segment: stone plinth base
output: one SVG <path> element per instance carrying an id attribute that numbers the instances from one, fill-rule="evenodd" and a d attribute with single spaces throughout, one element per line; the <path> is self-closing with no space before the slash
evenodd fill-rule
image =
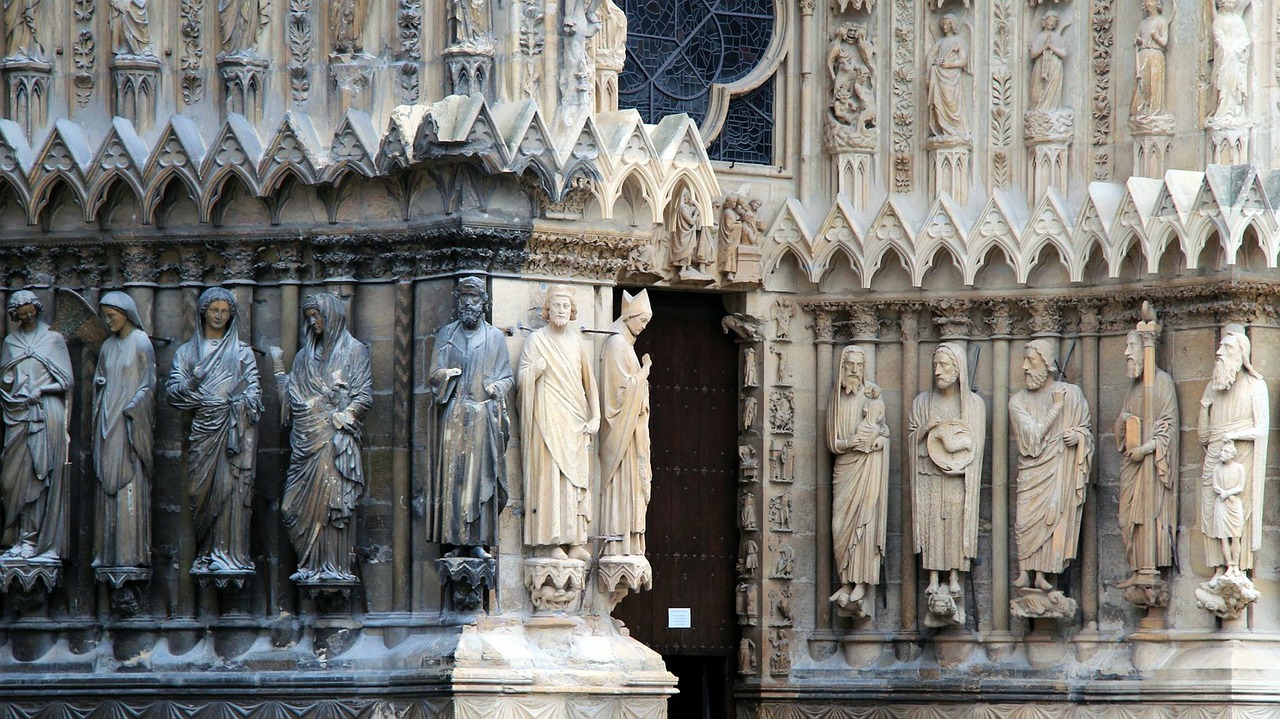
<path id="1" fill-rule="evenodd" d="M 51 591 L 60 583 L 62 566 L 60 559 L 43 557 L 19 557 L 6 554 L 0 558 L 0 591 L 7 592 L 15 585 L 22 591 L 31 592 L 37 589 L 37 585 L 41 585 L 45 591 Z"/>
<path id="2" fill-rule="evenodd" d="M 585 584 L 586 565 L 583 561 L 572 559 L 531 558 L 524 561 L 524 582 L 534 606 L 538 611 L 555 612 L 563 612 L 572 611 L 579 607 Z"/>
<path id="3" fill-rule="evenodd" d="M 652 568 L 647 558 L 642 555 L 628 555 L 624 556 L 604 556 L 598 560 L 598 586 L 601 592 L 608 595 L 610 612 L 628 593 L 648 590 L 652 588 Z"/>
<path id="4" fill-rule="evenodd" d="M 1198 606 L 1223 620 L 1233 620 L 1239 617 L 1241 612 L 1260 598 L 1261 594 L 1257 591 L 1249 578 L 1238 570 L 1230 570 L 1224 574 L 1200 585 L 1195 592 Z"/>
<path id="5" fill-rule="evenodd" d="M 1074 618 L 1078 609 L 1076 601 L 1068 597 L 1060 591 L 1055 590 L 1047 592 L 1034 588 L 1017 588 L 1016 592 L 1018 596 L 1010 602 L 1011 615 L 1015 617 L 1029 620 L 1040 619 L 1050 619 L 1069 620 Z"/>
<path id="6" fill-rule="evenodd" d="M 496 561 L 492 558 L 456 557 L 447 557 L 436 560 L 436 567 L 439 574 L 446 607 L 450 612 L 473 613 L 484 609 L 486 596 L 489 590 L 496 588 Z"/>

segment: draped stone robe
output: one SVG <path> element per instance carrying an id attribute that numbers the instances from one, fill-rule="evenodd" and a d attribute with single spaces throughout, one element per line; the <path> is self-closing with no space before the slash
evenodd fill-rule
<path id="1" fill-rule="evenodd" d="M 968 570 L 977 554 L 979 507 L 986 425 L 986 406 L 979 395 L 968 390 L 967 369 L 960 363 L 960 381 L 956 404 L 944 403 L 933 390 L 920 393 L 913 402 L 908 432 L 913 448 L 909 473 L 913 482 L 912 489 L 915 549 L 921 556 L 923 568 L 931 571 Z M 933 418 L 963 420 L 969 429 L 975 455 L 973 461 L 958 475 L 946 474 L 929 456 L 926 439 L 928 433 L 925 429 Z"/>
<path id="2" fill-rule="evenodd" d="M 320 340 L 309 331 L 306 346 L 295 356 L 292 371 L 283 379 L 277 377 L 283 398 L 282 420 L 291 426 L 291 456 L 281 508 L 283 517 L 298 557 L 298 570 L 292 577 L 297 581 L 356 581 L 351 569 L 355 510 L 364 489 L 361 449 L 363 416 L 372 405 L 372 381 L 369 349 L 346 330 L 346 319 L 339 299 L 331 295 L 319 308 L 325 330 Z M 351 422 L 339 427 L 335 415 L 345 411 L 351 414 Z"/>
<path id="3" fill-rule="evenodd" d="M 7 547 L 23 543 L 34 545 L 35 554 L 58 558 L 65 550 L 68 536 L 67 513 L 68 503 L 67 470 L 69 438 L 67 400 L 73 384 L 72 367 L 65 340 L 45 323 L 39 321 L 30 333 L 19 329 L 5 336 L 0 356 L 0 405 L 3 409 L 6 430 L 0 472 L 0 497 L 4 511 L 4 542 Z M 59 385 L 61 392 L 45 392 L 33 403 L 28 402 L 38 388 Z"/>
<path id="4" fill-rule="evenodd" d="M 844 584 L 878 584 L 884 555 L 886 540 L 888 478 L 889 471 L 887 438 L 884 448 L 873 449 L 871 443 L 879 436 L 887 436 L 888 428 L 884 421 L 884 404 L 874 385 L 868 383 L 847 394 L 838 384 L 828 410 L 827 435 L 828 448 L 834 453 L 832 535 L 839 579 Z M 875 434 L 863 421 L 866 416 L 879 417 Z"/>
<path id="5" fill-rule="evenodd" d="M 559 341 L 547 327 L 531 333 L 522 352 L 518 373 L 521 408 L 521 448 L 524 468 L 525 518 L 525 544 L 533 546 L 582 545 L 587 542 L 590 508 L 590 437 L 584 430 L 590 418 L 590 408 L 586 394 L 596 388 L 587 343 L 575 332 L 569 329 Z M 546 369 L 538 374 L 535 366 L 540 358 L 546 361 Z"/>
<path id="6" fill-rule="evenodd" d="M 1206 563 L 1211 567 L 1227 566 L 1213 526 L 1213 511 L 1217 497 L 1213 487 L 1214 473 L 1220 463 L 1220 454 L 1224 441 L 1232 435 L 1237 454 L 1235 460 L 1246 469 L 1245 490 L 1239 495 L 1244 506 L 1244 535 L 1240 547 L 1239 569 L 1246 570 L 1253 569 L 1255 552 L 1261 547 L 1263 518 L 1263 503 L 1269 424 L 1269 394 L 1265 381 L 1247 371 L 1239 372 L 1236 381 L 1227 390 L 1214 390 L 1211 384 L 1206 387 L 1199 416 L 1199 438 L 1204 448 L 1204 461 L 1200 491 L 1200 514 L 1201 530 L 1210 541 L 1205 541 Z"/>
<path id="7" fill-rule="evenodd" d="M 1155 451 L 1136 464 L 1123 457 L 1120 462 L 1120 502 L 1119 513 L 1121 537 L 1130 566 L 1134 570 L 1171 566 L 1176 541 L 1179 445 L 1179 427 L 1177 398 L 1173 380 L 1167 372 L 1157 369 L 1154 391 L 1153 416 L 1156 424 L 1142 433 L 1155 443 Z M 1123 454 L 1127 449 L 1126 422 L 1129 416 L 1144 418 L 1145 390 L 1140 379 L 1132 385 L 1115 424 L 1114 431 L 1118 449 Z M 1144 481 L 1144 465 L 1153 463 L 1153 482 Z M 1143 438 L 1134 438 L 1141 444 Z"/>
<path id="8" fill-rule="evenodd" d="M 506 342 L 502 332 L 484 322 L 471 332 L 460 322 L 452 322 L 438 332 L 429 377 L 441 369 L 462 369 L 462 375 L 431 383 L 436 411 L 431 414 L 430 488 L 428 496 L 427 541 L 458 546 L 496 546 L 498 516 L 507 503 L 508 493 L 505 454 L 509 433 L 507 398 L 514 384 Z M 485 388 L 493 385 L 496 397 L 490 397 Z"/>
<path id="9" fill-rule="evenodd" d="M 194 569 L 211 571 L 245 571 L 254 568 L 249 546 L 249 522 L 255 473 L 258 425 L 263 409 L 257 364 L 250 346 L 238 338 L 238 320 L 232 318 L 221 340 L 205 340 L 199 327 L 193 337 L 178 349 L 166 387 L 170 403 L 176 408 L 193 412 L 188 448 L 188 477 L 198 549 Z M 197 368 L 206 373 L 201 381 L 196 378 Z"/>
<path id="10" fill-rule="evenodd" d="M 94 432 L 94 463 L 98 484 L 97 507 L 98 531 L 96 536 L 94 567 L 141 567 L 151 565 L 151 480 L 153 469 L 153 439 L 155 414 L 156 363 L 151 339 L 136 326 L 125 338 L 112 334 L 103 342 L 94 376 L 93 416 Z"/>
<path id="11" fill-rule="evenodd" d="M 618 334 L 609 336 L 604 343 L 602 366 L 601 476 L 603 483 L 601 518 L 604 534 L 621 536 L 621 542 L 606 542 L 604 553 L 614 555 L 643 555 L 645 551 L 646 515 L 651 493 L 651 446 L 649 428 L 649 380 L 641 375 L 642 365 L 635 352 L 634 339 L 623 321 L 613 324 Z"/>
<path id="12" fill-rule="evenodd" d="M 1089 408 L 1079 387 L 1064 382 L 1049 381 L 1038 391 L 1022 390 L 1009 400 L 1011 430 L 1017 442 L 1019 454 L 1016 493 L 1015 539 L 1020 571 L 1060 573 L 1077 554 L 1081 521 L 1093 450 Z M 1058 389 L 1065 389 L 1062 408 L 1056 417 L 1052 417 L 1052 395 Z M 1073 432 L 1078 441 L 1075 447 L 1065 445 L 1064 437 Z"/>

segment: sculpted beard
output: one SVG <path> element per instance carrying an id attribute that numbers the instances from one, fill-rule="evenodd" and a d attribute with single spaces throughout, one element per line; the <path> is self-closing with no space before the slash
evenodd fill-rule
<path id="1" fill-rule="evenodd" d="M 841 384 L 842 384 L 842 388 L 845 393 L 851 393 L 857 389 L 861 383 L 861 376 L 854 372 L 846 372 Z"/>
<path id="2" fill-rule="evenodd" d="M 474 328 L 483 320 L 484 316 L 483 308 L 475 307 L 461 307 L 459 314 L 460 319 L 465 326 L 469 328 Z"/>
<path id="3" fill-rule="evenodd" d="M 1038 370 L 1029 369 L 1024 372 L 1027 388 L 1034 391 L 1040 389 L 1047 381 L 1049 374 L 1048 367 Z"/>
<path id="4" fill-rule="evenodd" d="M 1241 368 L 1242 363 L 1233 362 L 1229 365 L 1226 360 L 1222 358 L 1218 358 L 1215 362 L 1211 382 L 1212 388 L 1219 391 L 1224 391 L 1231 388 Z"/>
<path id="5" fill-rule="evenodd" d="M 1137 379 L 1141 377 L 1143 373 L 1143 367 L 1141 362 L 1131 357 L 1126 357 L 1126 364 L 1127 376 L 1131 379 Z"/>

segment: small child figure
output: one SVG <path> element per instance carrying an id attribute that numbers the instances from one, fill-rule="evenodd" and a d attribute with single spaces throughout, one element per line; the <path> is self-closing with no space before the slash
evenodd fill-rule
<path id="1" fill-rule="evenodd" d="M 855 430 L 855 447 L 861 451 L 870 452 L 878 448 L 877 441 L 882 437 L 887 437 L 885 418 L 886 408 L 884 401 L 880 398 L 881 392 L 879 388 L 873 385 L 865 387 L 865 394 L 871 400 L 864 405 L 861 419 Z M 884 442 L 878 445 L 883 446 Z"/>
<path id="2" fill-rule="evenodd" d="M 1221 541 L 1221 550 L 1227 563 L 1229 572 L 1238 570 L 1240 546 L 1244 530 L 1244 509 L 1240 494 L 1245 490 L 1246 474 L 1244 466 L 1235 460 L 1237 454 L 1234 442 L 1229 440 L 1224 442 L 1220 451 L 1220 462 L 1213 472 L 1213 488 L 1218 497 L 1214 505 L 1212 526 L 1214 535 Z"/>

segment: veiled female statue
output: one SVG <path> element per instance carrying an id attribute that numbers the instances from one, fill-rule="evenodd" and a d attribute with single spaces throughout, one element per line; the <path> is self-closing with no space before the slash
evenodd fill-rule
<path id="1" fill-rule="evenodd" d="M 144 330 L 135 302 L 124 292 L 108 292 L 99 302 L 102 318 L 110 333 L 101 348 L 93 382 L 94 465 L 98 482 L 97 518 L 98 522 L 93 565 L 98 568 L 149 567 L 151 563 L 151 478 L 153 470 L 153 438 L 155 417 L 156 366 L 153 345 Z"/>
<path id="2" fill-rule="evenodd" d="M 172 406 L 193 413 L 187 452 L 189 484 L 198 549 L 191 571 L 192 575 L 245 574 L 254 571 L 249 548 L 249 522 L 256 463 L 258 424 L 263 409 L 257 366 L 251 347 L 238 337 L 238 307 L 232 292 L 216 286 L 205 291 L 197 301 L 197 328 L 191 339 L 179 348 L 165 388 Z"/>
<path id="3" fill-rule="evenodd" d="M 364 489 L 361 449 L 363 417 L 372 404 L 372 382 L 369 349 L 347 331 L 347 317 L 341 298 L 325 292 L 308 296 L 302 307 L 307 329 L 304 345 L 295 357 L 291 373 L 285 374 L 280 348 L 271 348 L 277 383 L 282 401 L 282 419 L 290 428 L 291 456 L 282 505 L 283 517 L 298 556 L 298 569 L 291 579 L 306 584 L 350 583 L 358 580 L 352 572 L 355 509 Z"/>

